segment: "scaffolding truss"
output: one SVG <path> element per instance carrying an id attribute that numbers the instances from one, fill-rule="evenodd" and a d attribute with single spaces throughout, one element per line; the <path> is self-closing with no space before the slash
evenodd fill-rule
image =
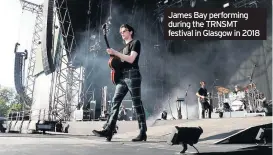
<path id="1" fill-rule="evenodd" d="M 31 107 L 33 100 L 33 95 L 36 77 L 35 77 L 34 73 L 36 53 L 38 51 L 39 45 L 41 42 L 40 34 L 42 31 L 43 23 L 42 16 L 43 10 L 43 6 L 41 5 L 35 4 L 24 0 L 20 0 L 22 7 L 23 10 L 29 11 L 36 14 L 36 17 L 34 29 L 32 40 L 32 44 L 31 49 L 28 56 L 29 60 L 28 61 L 27 71 L 27 75 L 25 83 L 25 89 L 24 91 L 26 96 L 25 103 L 26 105 L 27 103 L 28 107 Z M 25 110 L 31 110 L 29 109 L 22 109 Z M 27 107 L 25 106 L 24 106 L 25 108 Z"/>
<path id="2" fill-rule="evenodd" d="M 22 7 L 23 10 L 29 11 L 36 14 L 42 14 L 43 10 L 43 6 L 41 5 L 36 4 L 31 2 L 29 2 L 25 0 L 20 0 Z"/>
<path id="3" fill-rule="evenodd" d="M 50 101 L 50 110 L 53 117 L 50 119 L 56 120 L 60 119 L 68 121 L 72 118 L 72 114 L 76 108 L 76 107 L 80 101 L 81 90 L 82 84 L 82 67 L 77 68 L 73 65 L 72 50 L 76 48 L 76 43 L 71 21 L 68 9 L 66 0 L 55 0 L 55 5 L 58 17 L 60 23 L 62 38 L 63 43 L 61 49 L 58 62 L 58 66 L 53 76 L 52 80 L 57 80 L 51 82 L 55 84 L 53 88 L 53 93 L 50 95 L 53 95 L 53 101 Z"/>

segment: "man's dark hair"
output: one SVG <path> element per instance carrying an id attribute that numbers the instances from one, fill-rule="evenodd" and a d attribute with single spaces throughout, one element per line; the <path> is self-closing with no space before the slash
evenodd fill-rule
<path id="1" fill-rule="evenodd" d="M 121 28 L 125 28 L 128 29 L 129 32 L 133 32 L 132 33 L 131 37 L 133 38 L 135 33 L 135 31 L 133 27 L 127 24 L 123 24 L 119 27 Z"/>
<path id="2" fill-rule="evenodd" d="M 207 83 L 204 81 L 200 81 L 200 85 L 205 84 Z"/>

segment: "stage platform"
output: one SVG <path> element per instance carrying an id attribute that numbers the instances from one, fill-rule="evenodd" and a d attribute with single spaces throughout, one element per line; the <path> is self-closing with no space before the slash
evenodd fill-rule
<path id="1" fill-rule="evenodd" d="M 167 141 L 169 135 L 173 130 L 175 126 L 184 127 L 196 127 L 200 126 L 203 130 L 203 134 L 201 136 L 199 141 L 200 143 L 213 144 L 221 140 L 238 132 L 251 127 L 256 126 L 272 123 L 272 116 L 261 116 L 257 115 L 256 117 L 226 117 L 222 118 L 202 119 L 195 119 L 167 120 L 147 120 L 148 132 L 147 130 L 148 137 L 150 141 Z M 88 136 L 93 135 L 91 130 L 101 130 L 103 125 L 105 124 L 105 121 L 77 121 L 73 122 L 67 122 L 69 125 L 68 135 L 78 136 Z M 139 131 L 137 121 L 117 121 L 118 129 L 118 133 L 112 138 L 122 141 L 127 141 L 138 135 Z M 17 131 L 20 133 L 30 133 L 25 131 L 35 130 L 35 124 L 38 121 L 16 121 L 14 122 L 10 122 L 10 131 Z M 63 134 L 65 133 L 46 132 L 52 134 Z"/>
<path id="2" fill-rule="evenodd" d="M 83 155 L 97 154 L 110 155 L 140 155 L 171 155 L 178 154 L 182 150 L 182 146 L 178 145 L 171 146 L 164 142 L 156 142 L 149 140 L 146 142 L 142 142 L 120 141 L 119 139 L 115 138 L 110 142 L 105 141 L 105 139 L 101 137 L 89 136 L 72 136 L 58 135 L 24 134 L 20 134 L 0 133 L 0 149 L 1 154 L 16 155 L 24 154 L 31 155 L 74 155 L 78 154 Z M 233 155 L 247 155 L 251 154 L 266 155 L 272 155 L 272 145 L 262 146 L 256 146 L 256 144 L 238 144 L 240 145 L 226 144 L 213 145 L 209 144 L 198 144 L 194 145 L 199 151 L 201 155 L 214 155 L 218 154 Z M 190 146 L 185 154 L 197 154 L 195 149 Z"/>
<path id="3" fill-rule="evenodd" d="M 105 121 L 75 122 L 68 122 L 70 126 L 69 133 L 46 132 L 49 133 L 44 135 L 30 134 L 16 134 L 4 133 L 0 134 L 1 141 L 5 144 L 15 148 L 19 144 L 32 144 L 26 146 L 34 146 L 30 155 L 35 154 L 42 149 L 42 146 L 52 145 L 52 154 L 70 154 L 75 146 L 78 154 L 79 148 L 84 149 L 80 154 L 88 154 L 91 146 L 93 152 L 97 152 L 97 154 L 110 154 L 109 150 L 111 149 L 113 154 L 125 155 L 126 154 L 145 154 L 149 155 L 154 153 L 159 154 L 179 154 L 178 152 L 182 150 L 182 146 L 179 145 L 171 146 L 166 143 L 171 133 L 175 126 L 186 127 L 197 127 L 199 126 L 203 128 L 203 133 L 200 138 L 198 143 L 195 146 L 197 147 L 201 154 L 219 154 L 223 153 L 228 154 L 247 154 L 251 153 L 260 154 L 268 154 L 272 152 L 272 143 L 267 146 L 256 146 L 256 144 L 220 144 L 214 145 L 218 142 L 234 135 L 239 132 L 252 127 L 267 124 L 272 125 L 272 117 L 258 116 L 258 117 L 224 118 L 201 119 L 179 120 L 147 120 L 148 128 L 147 134 L 148 136 L 147 142 L 134 143 L 130 141 L 139 133 L 138 129 L 138 125 L 136 121 L 117 121 L 119 128 L 118 134 L 114 135 L 112 142 L 106 142 L 105 138 L 101 137 L 97 137 L 92 134 L 92 130 L 97 129 L 101 129 Z M 197 152 L 190 146 L 186 154 L 194 154 Z M 67 149 L 67 152 L 58 152 L 62 144 L 64 145 L 63 149 Z M 38 147 L 37 151 L 33 150 Z M 134 152 L 137 148 L 138 152 Z M 41 145 L 35 146 L 38 144 L 43 144 Z"/>
<path id="4" fill-rule="evenodd" d="M 147 120 L 148 128 L 147 134 L 148 134 L 149 141 L 158 141 L 158 142 L 167 140 L 169 135 L 173 131 L 174 126 L 187 127 L 196 127 L 200 126 L 203 130 L 203 133 L 200 138 L 199 143 L 213 144 L 218 141 L 247 128 L 260 125 L 272 123 L 272 117 L 266 116 L 267 117 L 261 116 L 257 117 L 253 117 L 231 118 L 223 118 L 201 119 L 179 120 Z M 92 130 L 96 129 L 100 130 L 105 122 L 101 121 L 94 121 L 90 122 L 69 122 L 70 127 L 68 135 L 93 135 Z M 119 121 L 117 123 L 119 127 L 118 134 L 114 135 L 113 139 L 118 139 L 121 141 L 127 141 L 134 137 L 138 134 L 138 125 L 136 121 Z"/>

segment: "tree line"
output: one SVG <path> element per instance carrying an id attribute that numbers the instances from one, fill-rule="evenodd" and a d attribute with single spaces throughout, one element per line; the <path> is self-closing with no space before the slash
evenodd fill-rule
<path id="1" fill-rule="evenodd" d="M 21 111 L 22 109 L 22 103 L 20 99 L 20 96 L 16 93 L 14 89 L 6 87 L 2 87 L 0 84 L 0 117 L 4 117 L 7 116 L 8 113 L 12 111 Z"/>

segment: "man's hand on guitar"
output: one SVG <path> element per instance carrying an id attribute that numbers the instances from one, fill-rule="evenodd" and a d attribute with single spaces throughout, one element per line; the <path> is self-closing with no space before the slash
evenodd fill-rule
<path id="1" fill-rule="evenodd" d="M 200 98 L 204 99 L 206 97 L 204 96 L 200 96 Z"/>
<path id="2" fill-rule="evenodd" d="M 107 51 L 108 54 L 111 55 L 116 55 L 116 51 L 114 49 L 108 48 Z"/>

